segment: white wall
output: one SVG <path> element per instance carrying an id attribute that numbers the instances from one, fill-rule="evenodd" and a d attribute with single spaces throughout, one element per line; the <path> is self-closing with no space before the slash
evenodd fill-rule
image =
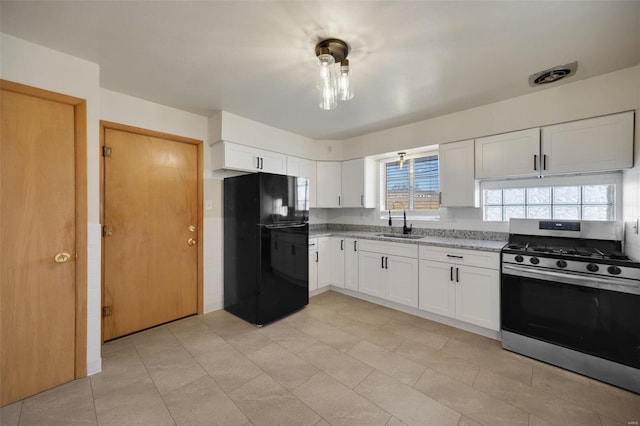
<path id="1" fill-rule="evenodd" d="M 635 167 L 624 172 L 623 179 L 623 219 L 625 227 L 625 252 L 631 257 L 640 262 L 640 175 L 640 67 L 638 67 L 637 75 L 636 90 L 639 109 L 636 111 L 635 132 Z"/>
<path id="2" fill-rule="evenodd" d="M 98 65 L 0 33 L 0 56 L 2 60 L 0 71 L 0 78 L 84 99 L 87 101 L 87 168 L 88 234 L 87 319 L 87 368 L 89 375 L 101 370 L 100 341 L 100 262 L 101 232 L 99 220 L 99 120 L 100 97 Z"/>
<path id="3" fill-rule="evenodd" d="M 340 160 L 342 156 L 342 142 L 335 140 L 316 140 L 280 129 L 223 111 L 219 111 L 211 116 L 209 120 L 209 136 L 211 144 L 222 140 L 256 147 L 308 159 L 319 160 Z"/>
<path id="4" fill-rule="evenodd" d="M 638 66 L 542 90 L 526 95 L 410 124 L 352 138 L 344 141 L 343 153 L 344 159 L 356 158 L 366 156 L 467 139 L 597 116 L 636 109 L 638 104 L 636 91 Z"/>
<path id="5" fill-rule="evenodd" d="M 343 142 L 343 155 L 344 159 L 401 151 L 421 147 L 558 123 L 636 109 L 640 106 L 638 90 L 640 67 L 636 66 L 608 74 L 559 86 L 530 94 L 443 116 L 348 139 Z M 508 223 L 483 222 L 481 210 L 472 208 L 441 208 L 441 220 L 415 222 L 414 226 L 428 228 L 447 228 L 471 230 L 508 232 Z M 345 209 L 325 209 L 328 223 L 361 224 L 383 226 L 387 224 L 386 219 L 380 219 L 379 210 Z M 633 215 L 633 206 L 637 207 L 640 188 L 638 173 L 628 173 L 623 185 L 625 193 L 624 210 Z M 640 170 L 639 151 L 639 127 L 640 113 L 636 112 L 636 172 Z M 401 226 L 400 222 L 396 220 L 393 226 Z"/>

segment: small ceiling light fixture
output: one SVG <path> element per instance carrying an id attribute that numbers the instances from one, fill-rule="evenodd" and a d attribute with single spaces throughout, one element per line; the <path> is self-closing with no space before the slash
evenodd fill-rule
<path id="1" fill-rule="evenodd" d="M 319 42 L 316 46 L 315 51 L 320 67 L 317 84 L 319 95 L 319 105 L 322 110 L 331 110 L 337 108 L 337 100 L 346 101 L 354 98 L 353 83 L 351 79 L 351 69 L 347 58 L 350 48 L 346 42 L 338 39 L 327 39 Z"/>
<path id="2" fill-rule="evenodd" d="M 399 157 L 399 168 L 402 169 L 404 165 L 405 160 L 404 158 L 406 154 L 406 152 L 400 152 L 398 153 Z"/>
<path id="3" fill-rule="evenodd" d="M 566 77 L 572 76 L 577 70 L 577 61 L 567 64 L 558 66 L 533 74 L 529 76 L 529 86 L 534 87 L 539 85 L 543 85 L 555 82 Z"/>

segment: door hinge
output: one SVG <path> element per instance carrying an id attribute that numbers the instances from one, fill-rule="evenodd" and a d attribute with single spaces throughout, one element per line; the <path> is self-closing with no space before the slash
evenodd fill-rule
<path id="1" fill-rule="evenodd" d="M 107 225 L 103 226 L 102 231 L 103 237 L 108 237 L 113 235 L 113 231 L 112 227 L 106 226 Z"/>
<path id="2" fill-rule="evenodd" d="M 112 148 L 107 146 L 103 146 L 102 153 L 104 157 L 111 157 L 112 155 Z"/>
<path id="3" fill-rule="evenodd" d="M 104 306 L 102 309 L 102 317 L 108 317 L 112 316 L 112 307 L 110 306 Z"/>

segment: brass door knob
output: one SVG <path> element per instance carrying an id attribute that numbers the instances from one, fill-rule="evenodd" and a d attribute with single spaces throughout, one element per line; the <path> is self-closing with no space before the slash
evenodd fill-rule
<path id="1" fill-rule="evenodd" d="M 191 238 L 188 239 L 188 244 L 189 246 L 193 246 L 197 243 L 195 239 Z"/>
<path id="2" fill-rule="evenodd" d="M 70 260 L 71 256 L 69 253 L 63 252 L 59 252 L 61 253 L 57 253 L 54 258 L 54 261 L 59 264 L 68 262 Z"/>
<path id="3" fill-rule="evenodd" d="M 196 227 L 194 225 L 190 225 L 188 228 L 188 229 L 190 232 L 194 232 L 196 231 Z"/>

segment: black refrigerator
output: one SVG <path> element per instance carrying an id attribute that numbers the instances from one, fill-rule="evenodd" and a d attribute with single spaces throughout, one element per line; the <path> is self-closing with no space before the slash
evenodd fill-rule
<path id="1" fill-rule="evenodd" d="M 308 304 L 308 229 L 309 181 L 304 178 L 264 173 L 255 173 L 224 179 L 224 309 L 249 322 L 260 326 L 284 317 Z"/>

